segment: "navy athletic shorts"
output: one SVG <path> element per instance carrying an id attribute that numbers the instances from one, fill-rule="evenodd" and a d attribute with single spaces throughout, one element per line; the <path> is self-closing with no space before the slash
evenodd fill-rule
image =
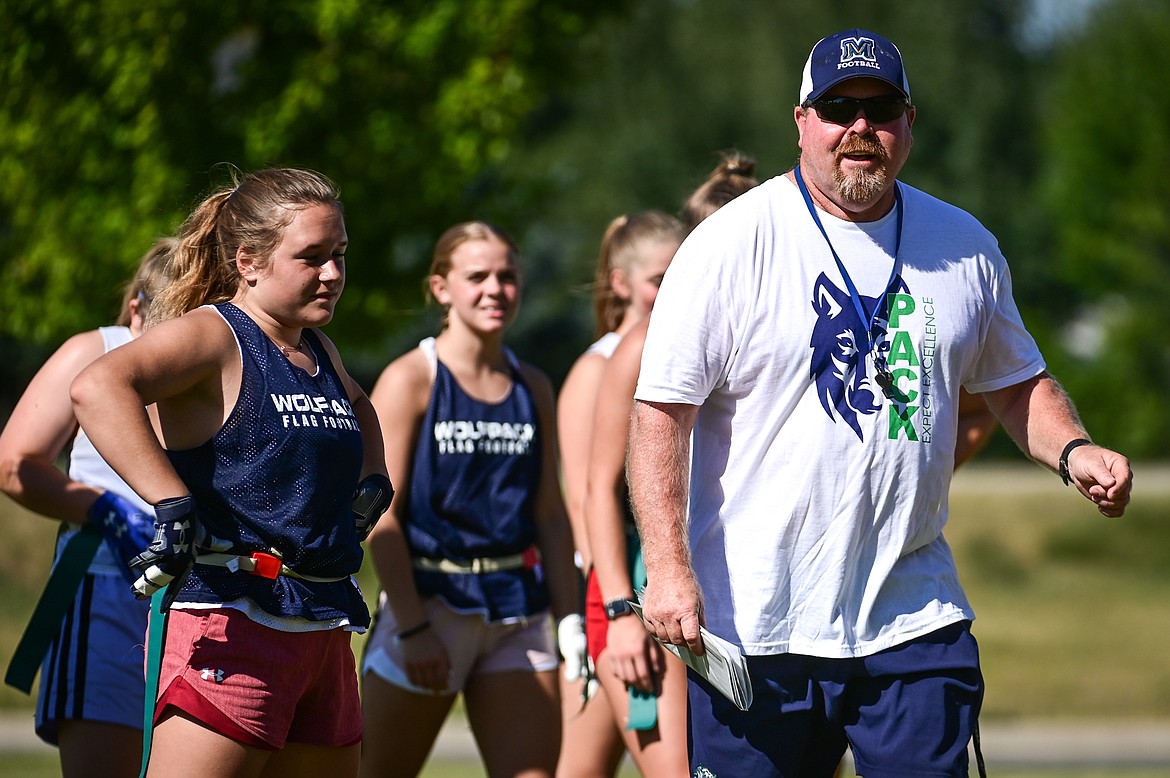
<path id="1" fill-rule="evenodd" d="M 967 746 L 976 725 L 984 690 L 976 642 L 970 631 L 970 622 L 963 621 L 865 658 L 829 659 L 790 654 L 747 657 L 755 697 L 749 713 L 741 711 L 693 673 L 689 672 L 690 753 L 693 778 L 726 778 L 737 775 L 758 778 L 831 778 L 848 745 L 852 750 L 858 773 L 870 778 L 906 778 L 910 776 L 967 776 L 968 768 Z"/>
<path id="2" fill-rule="evenodd" d="M 42 664 L 34 730 L 43 741 L 56 745 L 60 723 L 65 720 L 79 720 L 117 724 L 139 730 L 143 728 L 145 685 L 144 677 L 145 643 L 149 602 L 135 599 L 126 581 L 117 568 L 90 568 L 70 606 L 59 632 Z"/>

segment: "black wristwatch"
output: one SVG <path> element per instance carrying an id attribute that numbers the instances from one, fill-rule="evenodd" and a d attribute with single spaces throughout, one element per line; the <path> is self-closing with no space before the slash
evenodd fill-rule
<path id="1" fill-rule="evenodd" d="M 1058 472 L 1064 484 L 1069 485 L 1071 478 L 1068 467 L 1068 457 L 1075 448 L 1085 445 L 1093 445 L 1091 441 L 1083 438 L 1079 438 L 1071 441 L 1066 445 L 1061 454 L 1058 461 Z"/>
<path id="2" fill-rule="evenodd" d="M 625 597 L 606 601 L 604 604 L 604 610 L 606 617 L 609 621 L 613 621 L 619 618 L 633 614 L 634 612 L 632 605 Z"/>

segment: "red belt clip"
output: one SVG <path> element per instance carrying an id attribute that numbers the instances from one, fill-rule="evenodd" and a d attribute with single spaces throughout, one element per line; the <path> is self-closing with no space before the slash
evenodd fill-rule
<path id="1" fill-rule="evenodd" d="M 281 558 L 265 552 L 256 551 L 250 554 L 255 566 L 251 573 L 258 576 L 268 579 L 273 580 L 279 576 L 282 566 L 282 562 Z"/>
<path id="2" fill-rule="evenodd" d="M 523 561 L 524 569 L 531 570 L 536 569 L 540 564 L 540 556 L 538 548 L 534 545 L 526 549 L 523 553 Z"/>

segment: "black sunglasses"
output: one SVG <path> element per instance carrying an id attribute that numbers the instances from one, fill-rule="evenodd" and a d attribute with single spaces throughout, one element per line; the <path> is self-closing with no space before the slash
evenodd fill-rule
<path id="1" fill-rule="evenodd" d="M 850 124 L 855 120 L 859 111 L 863 111 L 868 121 L 877 124 L 887 123 L 902 117 L 910 106 L 909 100 L 896 96 L 882 96 L 861 99 L 846 97 L 836 97 L 822 98 L 811 102 L 811 106 L 823 120 L 837 124 Z"/>

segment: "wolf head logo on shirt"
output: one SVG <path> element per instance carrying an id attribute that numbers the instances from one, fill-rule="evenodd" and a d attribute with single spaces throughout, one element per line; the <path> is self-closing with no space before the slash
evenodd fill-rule
<path id="1" fill-rule="evenodd" d="M 838 289 L 823 272 L 814 283 L 811 304 L 817 315 L 810 344 L 812 351 L 810 377 L 816 384 L 819 399 L 827 414 L 834 420 L 839 416 L 861 439 L 865 439 L 857 417 L 877 413 L 882 407 L 880 387 L 874 382 L 874 362 L 866 356 L 868 322 L 861 321 L 848 292 Z M 884 357 L 891 347 L 887 335 L 888 314 L 881 312 L 874 323 L 876 340 L 875 354 Z M 879 298 L 861 296 L 863 307 L 871 313 L 879 302 Z M 898 279 L 889 288 L 891 293 L 906 289 L 904 282 Z"/>

